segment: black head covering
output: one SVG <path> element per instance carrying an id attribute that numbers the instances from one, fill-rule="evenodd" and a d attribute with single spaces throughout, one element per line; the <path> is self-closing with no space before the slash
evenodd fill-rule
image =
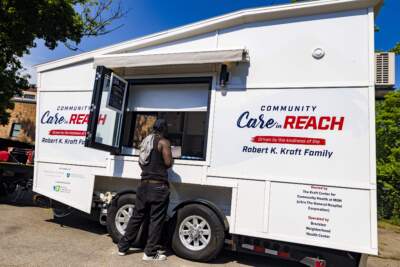
<path id="1" fill-rule="evenodd" d="M 168 127 L 165 119 L 161 118 L 158 118 L 154 124 L 153 127 L 154 132 L 165 135 L 167 134 Z"/>

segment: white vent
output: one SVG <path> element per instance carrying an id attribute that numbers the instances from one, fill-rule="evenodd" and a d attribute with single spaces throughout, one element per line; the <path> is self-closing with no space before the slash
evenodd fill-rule
<path id="1" fill-rule="evenodd" d="M 375 54 L 376 76 L 376 86 L 383 87 L 393 87 L 395 84 L 395 53 L 383 52 L 381 53 L 377 53 Z"/>

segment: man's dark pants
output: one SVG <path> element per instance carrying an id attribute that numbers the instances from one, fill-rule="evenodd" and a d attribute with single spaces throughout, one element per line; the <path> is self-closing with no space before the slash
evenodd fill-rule
<path id="1" fill-rule="evenodd" d="M 128 223 L 125 234 L 121 239 L 118 244 L 119 251 L 125 252 L 129 249 L 130 243 L 136 239 L 137 234 L 144 219 L 148 216 L 150 220 L 148 232 L 148 237 L 144 252 L 145 252 L 147 256 L 152 256 L 156 254 L 160 244 L 162 231 L 166 217 L 169 201 L 169 188 L 167 184 L 157 183 L 153 183 L 142 181 L 137 190 L 135 206 L 133 213 Z"/>

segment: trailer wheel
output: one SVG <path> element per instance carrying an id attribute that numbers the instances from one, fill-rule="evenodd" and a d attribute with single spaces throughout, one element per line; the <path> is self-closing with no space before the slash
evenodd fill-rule
<path id="1" fill-rule="evenodd" d="M 118 198 L 115 202 L 110 205 L 107 212 L 107 229 L 114 243 L 118 243 L 121 238 L 125 232 L 126 227 L 130 217 L 131 217 L 135 203 L 136 198 L 134 194 L 124 194 Z M 138 234 L 136 240 L 132 244 L 132 246 L 137 247 L 141 247 L 145 244 L 147 228 L 145 227 L 146 223 L 144 223 L 141 227 Z"/>
<path id="2" fill-rule="evenodd" d="M 177 255 L 187 259 L 206 262 L 215 258 L 221 250 L 224 244 L 225 233 L 223 224 L 218 217 L 212 210 L 205 206 L 200 204 L 192 204 L 185 206 L 177 211 L 177 219 L 172 241 L 172 248 Z"/>

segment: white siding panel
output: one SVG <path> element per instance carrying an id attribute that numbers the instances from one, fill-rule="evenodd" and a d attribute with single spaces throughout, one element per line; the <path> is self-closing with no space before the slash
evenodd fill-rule
<path id="1" fill-rule="evenodd" d="M 266 184 L 262 181 L 258 181 L 240 180 L 238 183 L 238 188 L 236 210 L 236 217 L 235 232 L 242 232 L 246 233 L 263 232 L 263 227 L 265 207 L 265 188 Z"/>
<path id="2" fill-rule="evenodd" d="M 368 85 L 368 21 L 367 10 L 358 10 L 346 12 L 280 20 L 260 22 L 238 26 L 220 31 L 218 39 L 218 49 L 227 49 L 239 47 L 244 47 L 249 50 L 250 63 L 247 67 L 243 64 L 232 73 L 231 85 L 253 87 L 295 87 L 321 85 Z M 322 48 L 326 54 L 322 59 L 317 60 L 312 57 L 312 53 L 315 48 Z"/>
<path id="3" fill-rule="evenodd" d="M 203 166 L 199 165 L 190 165 L 175 163 L 173 168 L 169 169 L 168 172 L 169 182 L 180 183 L 201 184 L 201 181 L 205 178 L 205 174 Z M 106 174 L 109 176 L 122 177 L 126 178 L 139 179 L 141 178 L 141 171 L 140 167 L 138 163 L 138 157 L 117 157 L 110 160 L 110 164 Z"/>
<path id="4" fill-rule="evenodd" d="M 41 86 L 40 90 L 63 91 L 80 91 L 93 90 L 94 79 L 95 75 L 95 68 L 93 68 L 93 62 L 92 61 L 88 62 L 84 62 L 79 64 L 66 66 L 64 67 L 41 73 Z"/>
<path id="5" fill-rule="evenodd" d="M 304 182 L 318 184 L 370 188 L 369 157 L 369 129 L 368 88 L 309 88 L 307 89 L 264 89 L 235 91 L 216 95 L 211 161 L 208 174 L 212 176 L 229 177 L 238 177 L 279 181 Z M 313 127 L 289 126 L 288 118 L 314 119 L 320 123 Z M 331 123 L 321 126 L 324 119 L 328 119 Z M 286 136 L 295 143 L 287 141 Z M 306 139 L 308 143 L 300 143 Z M 256 142 L 257 137 L 262 138 Z M 309 143 L 320 140 L 321 142 Z"/>
<path id="6" fill-rule="evenodd" d="M 203 34 L 196 36 L 179 40 L 158 45 L 135 50 L 128 50 L 125 52 L 137 52 L 141 54 L 147 54 L 170 53 L 185 52 L 215 50 L 217 43 L 217 37 L 215 32 L 211 32 L 209 33 Z"/>
<path id="7" fill-rule="evenodd" d="M 269 223 L 269 234 L 275 236 L 280 239 L 291 238 L 301 241 L 298 243 L 332 247 L 341 247 L 345 244 L 349 248 L 356 251 L 362 248 L 367 251 L 371 246 L 370 223 L 370 195 L 369 190 L 360 190 L 344 188 L 283 183 L 272 183 L 271 187 Z"/>
<path id="8" fill-rule="evenodd" d="M 34 191 L 65 204 L 86 212 L 89 213 L 91 209 L 94 180 L 93 172 L 102 172 L 102 168 L 89 167 L 85 166 L 60 164 L 53 164 L 38 162 L 35 165 L 36 174 Z"/>
<path id="9" fill-rule="evenodd" d="M 35 160 L 51 162 L 97 166 L 105 166 L 106 162 L 105 158 L 108 153 L 100 150 L 84 147 L 85 137 L 85 133 L 87 129 L 87 122 L 90 109 L 90 105 L 92 94 L 90 91 L 84 92 L 73 91 L 65 92 L 53 92 L 39 92 L 38 97 L 41 104 L 37 107 L 38 119 L 36 127 L 38 128 L 36 139 L 36 146 L 41 147 L 36 150 Z"/>

